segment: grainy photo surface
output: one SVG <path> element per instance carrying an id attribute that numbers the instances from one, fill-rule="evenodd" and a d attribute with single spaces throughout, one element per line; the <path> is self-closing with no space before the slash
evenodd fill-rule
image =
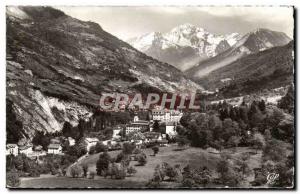
<path id="1" fill-rule="evenodd" d="M 135 189 L 294 189 L 295 172 L 294 69 L 294 8 L 286 6 L 276 7 L 241 6 L 237 7 L 163 6 L 149 7 L 45 6 L 7 6 L 6 11 L 6 183 L 8 188 L 52 188 Z"/>

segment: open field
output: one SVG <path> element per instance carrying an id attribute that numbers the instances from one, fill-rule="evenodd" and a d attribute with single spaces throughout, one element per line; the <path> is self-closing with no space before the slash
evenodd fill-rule
<path id="1" fill-rule="evenodd" d="M 113 180 L 109 178 L 105 179 L 102 177 L 96 176 L 94 180 L 81 178 L 59 177 L 29 178 L 23 178 L 21 182 L 21 187 L 38 188 L 56 187 L 61 188 L 85 188 L 89 187 L 96 188 L 116 188 L 120 187 L 125 188 L 139 188 L 144 187 L 147 181 L 152 178 L 154 169 L 158 164 L 160 165 L 164 162 L 174 165 L 179 163 L 182 168 L 188 164 L 193 168 L 197 168 L 205 166 L 212 170 L 213 176 L 217 176 L 215 171 L 217 164 L 221 158 L 220 154 L 210 153 L 200 148 L 194 148 L 190 147 L 184 150 L 179 151 L 175 151 L 177 147 L 172 145 L 168 147 L 160 147 L 159 153 L 156 156 L 152 156 L 153 152 L 150 148 L 142 150 L 146 153 L 148 162 L 145 166 L 135 166 L 138 163 L 135 161 L 131 161 L 130 165 L 134 166 L 137 170 L 137 173 L 133 177 L 128 177 L 124 180 Z M 96 163 L 100 154 L 94 154 L 82 158 L 77 164 L 88 164 L 90 171 L 96 172 Z M 233 160 L 238 159 L 245 153 L 250 152 L 254 152 L 254 150 L 249 148 L 237 148 L 234 153 L 231 149 L 225 150 L 233 159 Z M 261 152 L 259 152 L 250 156 L 249 163 L 250 168 L 258 167 L 261 159 Z M 178 183 L 164 182 L 162 186 L 165 187 L 174 187 L 179 186 Z M 109 152 L 112 157 L 114 157 L 121 151 L 112 151 L 114 152 Z"/>
<path id="2" fill-rule="evenodd" d="M 26 179 L 28 178 L 22 179 L 20 187 L 23 188 L 130 188 L 141 188 L 145 186 L 145 182 L 135 182 L 128 180 L 119 180 L 105 179 L 101 177 L 97 177 L 94 179 L 75 178 L 61 177 L 57 177 L 54 176 L 50 177 L 44 178 Z"/>

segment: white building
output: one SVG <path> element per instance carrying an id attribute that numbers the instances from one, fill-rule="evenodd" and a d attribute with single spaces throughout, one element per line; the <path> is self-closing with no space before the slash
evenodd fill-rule
<path id="1" fill-rule="evenodd" d="M 112 138 L 115 138 L 121 136 L 119 135 L 122 129 L 121 127 L 118 127 L 113 129 L 113 133 Z"/>
<path id="2" fill-rule="evenodd" d="M 50 144 L 60 144 L 62 142 L 58 139 L 60 138 L 53 138 L 50 140 Z"/>
<path id="3" fill-rule="evenodd" d="M 164 109 L 166 110 L 158 109 L 153 109 L 152 112 L 152 119 L 155 120 L 163 122 L 174 122 L 178 123 L 183 115 L 184 114 L 180 111 L 178 110 L 172 110 Z"/>
<path id="4" fill-rule="evenodd" d="M 49 144 L 48 147 L 48 154 L 61 154 L 62 152 L 62 146 L 59 144 Z"/>
<path id="5" fill-rule="evenodd" d="M 76 142 L 75 139 L 71 138 L 73 137 L 68 137 L 69 146 L 71 146 L 75 145 Z"/>
<path id="6" fill-rule="evenodd" d="M 134 132 L 139 132 L 148 131 L 149 127 L 149 122 L 147 121 L 136 121 L 138 122 L 133 122 L 127 125 L 126 126 L 126 134 L 128 134 Z"/>
<path id="7" fill-rule="evenodd" d="M 34 151 L 26 156 L 30 158 L 35 158 L 40 156 L 44 156 L 47 155 L 47 152 L 43 150 L 39 151 Z"/>
<path id="8" fill-rule="evenodd" d="M 40 145 L 38 145 L 34 147 L 33 150 L 36 151 L 43 151 L 43 147 Z"/>
<path id="9" fill-rule="evenodd" d="M 176 123 L 174 122 L 167 122 L 166 125 L 166 134 L 167 134 L 171 137 L 173 137 L 177 135 L 176 128 Z"/>
<path id="10" fill-rule="evenodd" d="M 112 140 L 104 140 L 106 141 L 102 141 L 102 144 L 109 147 L 110 146 L 114 146 L 118 143 L 116 141 Z"/>
<path id="11" fill-rule="evenodd" d="M 131 124 L 126 125 L 126 132 L 125 130 L 126 134 L 128 134 L 134 132 L 141 132 L 148 131 L 149 129 L 149 121 L 143 120 L 139 120 L 138 116 L 135 116 L 133 122 L 129 123 Z"/>
<path id="12" fill-rule="evenodd" d="M 91 147 L 96 145 L 99 141 L 99 139 L 97 138 L 85 138 L 85 143 L 87 144 L 86 148 L 88 152 L 89 151 Z"/>
<path id="13" fill-rule="evenodd" d="M 32 154 L 33 150 L 33 146 L 30 144 L 28 145 L 20 146 L 19 149 L 19 153 L 21 154 L 25 154 L 27 156 L 31 154 Z"/>
<path id="14" fill-rule="evenodd" d="M 18 154 L 18 145 L 16 144 L 7 144 L 6 147 L 6 155 L 12 155 L 17 156 Z"/>

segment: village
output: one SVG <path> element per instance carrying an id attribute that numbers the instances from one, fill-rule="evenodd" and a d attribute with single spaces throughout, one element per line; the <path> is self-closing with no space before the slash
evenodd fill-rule
<path id="1" fill-rule="evenodd" d="M 129 111 L 126 106 L 117 111 L 98 111 L 87 121 L 81 119 L 76 127 L 66 121 L 61 131 L 53 133 L 36 132 L 35 136 L 28 142 L 8 143 L 6 147 L 7 165 L 12 175 L 10 181 L 21 187 L 39 188 L 46 187 L 52 184 L 61 188 L 73 186 L 79 181 L 82 187 L 108 188 L 112 185 L 127 188 L 146 186 L 150 188 L 162 188 L 185 187 L 190 188 L 194 185 L 206 187 L 208 183 L 211 187 L 228 185 L 233 186 L 271 186 L 265 181 L 270 169 L 266 166 L 269 159 L 279 162 L 283 160 L 289 164 L 286 171 L 280 172 L 291 178 L 292 169 L 290 161 L 292 157 L 291 137 L 293 121 L 291 116 L 285 108 L 290 96 L 291 88 L 285 96 L 276 104 L 266 98 L 250 97 L 246 96 L 238 100 L 227 100 L 212 102 L 199 111 L 191 111 L 163 108 L 157 104 L 149 110 L 140 110 L 136 108 Z M 274 132 L 277 127 L 286 131 Z M 279 170 L 286 169 L 281 166 L 275 166 Z M 225 175 L 223 172 L 225 166 Z"/>
<path id="2" fill-rule="evenodd" d="M 110 150 L 122 149 L 122 143 L 133 143 L 137 148 L 141 148 L 147 145 L 155 143 L 159 144 L 161 146 L 167 146 L 169 139 L 175 138 L 177 133 L 176 128 L 180 120 L 183 115 L 183 112 L 178 110 L 161 109 L 159 106 L 149 112 L 151 119 L 147 120 L 141 120 L 136 114 L 131 122 L 122 127 L 118 125 L 113 128 L 112 135 L 111 139 L 101 141 L 96 137 L 85 137 L 84 140 L 86 148 L 87 153 L 94 147 L 99 143 L 103 144 Z M 26 143 L 25 145 L 11 144 L 6 144 L 6 155 L 12 155 L 16 156 L 20 154 L 23 154 L 32 159 L 36 159 L 40 156 L 43 156 L 51 154 L 58 155 L 63 155 L 64 153 L 62 148 L 62 144 L 61 139 L 68 142 L 68 146 L 73 146 L 76 144 L 76 140 L 71 137 L 56 137 L 51 139 L 49 145 L 47 146 L 47 150 L 43 150 L 43 146 L 39 145 L 34 145 L 31 143 Z M 159 125 L 164 127 L 164 129 L 157 132 L 158 130 L 153 128 L 160 126 Z"/>
<path id="3" fill-rule="evenodd" d="M 295 19 L 296 7 L 292 5 L 270 6 L 207 6 L 118 6 L 20 6 L 6 6 L 6 32 L 5 99 L 6 155 L 6 188 L 49 189 L 240 189 L 295 189 L 295 139 L 296 135 L 295 104 Z"/>

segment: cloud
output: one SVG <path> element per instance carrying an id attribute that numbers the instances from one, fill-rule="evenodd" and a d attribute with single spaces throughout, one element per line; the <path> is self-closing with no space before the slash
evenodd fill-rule
<path id="1" fill-rule="evenodd" d="M 194 6 L 162 6 L 124 7 L 70 7 L 57 7 L 67 14 L 79 19 L 93 21 L 98 23 L 107 31 L 124 40 L 135 36 L 139 36 L 146 33 L 155 31 L 166 32 L 179 25 L 186 23 L 191 23 L 195 25 L 206 29 L 214 33 L 221 34 L 225 34 L 233 32 L 244 34 L 257 28 L 268 28 L 272 30 L 280 31 L 284 32 L 291 37 L 293 37 L 293 7 L 252 7 L 239 6 L 231 7 L 216 7 L 212 6 L 208 7 Z"/>

